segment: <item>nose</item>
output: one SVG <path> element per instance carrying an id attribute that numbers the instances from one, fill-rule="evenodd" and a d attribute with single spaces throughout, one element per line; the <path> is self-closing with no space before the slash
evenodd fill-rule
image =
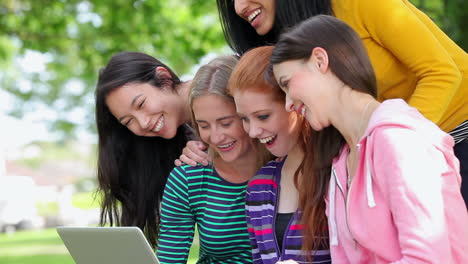
<path id="1" fill-rule="evenodd" d="M 223 142 L 225 138 L 225 134 L 217 128 L 212 128 L 210 132 L 210 140 L 212 144 L 216 145 L 222 143 L 224 143 Z"/>
<path id="2" fill-rule="evenodd" d="M 294 111 L 294 104 L 291 98 L 287 95 L 286 94 L 285 105 L 285 110 L 288 112 Z"/>
<path id="3" fill-rule="evenodd" d="M 243 15 L 247 10 L 248 5 L 246 0 L 234 0 L 234 8 L 237 15 L 244 18 L 244 15 Z"/>
<path id="4" fill-rule="evenodd" d="M 253 138 L 257 138 L 261 135 L 262 131 L 262 128 L 257 125 L 256 122 L 250 122 L 248 129 L 248 131 L 249 137 Z"/>
<path id="5" fill-rule="evenodd" d="M 134 117 L 137 121 L 139 125 L 142 130 L 146 130 L 150 129 L 150 120 L 149 116 L 142 114 L 137 114 L 139 115 L 135 115 L 135 117 Z"/>

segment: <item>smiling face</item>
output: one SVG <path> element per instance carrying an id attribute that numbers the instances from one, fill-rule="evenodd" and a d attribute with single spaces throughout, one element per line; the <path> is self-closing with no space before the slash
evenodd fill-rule
<path id="1" fill-rule="evenodd" d="M 248 152 L 253 151 L 251 140 L 248 135 L 243 129 L 241 121 L 237 114 L 234 103 L 220 96 L 211 94 L 199 97 L 193 100 L 192 107 L 195 121 L 197 124 L 200 137 L 202 141 L 209 145 L 210 148 L 219 154 L 222 159 L 227 162 L 232 162 L 242 158 L 247 157 Z"/>
<path id="2" fill-rule="evenodd" d="M 179 126 L 184 123 L 186 114 L 185 111 L 186 107 L 181 97 L 167 88 L 162 88 L 155 87 L 147 83 L 129 83 L 114 90 L 107 95 L 106 99 L 106 103 L 110 111 L 118 121 L 136 135 L 150 137 L 160 137 L 170 139 L 174 137 Z"/>
<path id="3" fill-rule="evenodd" d="M 243 122 L 244 128 L 251 138 L 256 138 L 267 147 L 272 154 L 278 157 L 282 157 L 288 154 L 296 145 L 298 141 L 300 123 L 297 114 L 293 112 L 289 112 L 285 111 L 283 103 L 274 99 L 272 93 L 265 93 L 253 90 L 247 90 L 234 93 L 234 97 L 236 104 L 237 111 Z"/>
<path id="4" fill-rule="evenodd" d="M 268 33 L 273 27 L 275 19 L 275 0 L 234 0 L 235 12 L 239 16 L 250 24 L 256 31 L 258 35 L 264 35 Z"/>
<path id="5" fill-rule="evenodd" d="M 286 61 L 273 66 L 273 70 L 275 77 L 281 88 L 286 94 L 286 98 L 285 107 L 287 111 L 294 111 L 303 116 L 304 116 L 314 130 L 319 131 L 331 124 L 328 115 L 329 103 L 331 98 L 336 96 L 328 84 L 328 75 L 321 68 L 321 64 L 312 59 L 306 61 L 298 60 Z"/>

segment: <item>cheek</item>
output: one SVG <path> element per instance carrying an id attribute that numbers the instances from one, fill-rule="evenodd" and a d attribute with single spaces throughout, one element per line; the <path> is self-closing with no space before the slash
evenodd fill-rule
<path id="1" fill-rule="evenodd" d="M 209 143 L 209 139 L 210 135 L 209 130 L 207 130 L 199 129 L 199 132 L 200 138 L 203 142 L 208 143 Z"/>
<path id="2" fill-rule="evenodd" d="M 245 133 L 249 133 L 250 126 L 249 123 L 245 122 L 243 122 L 243 128 L 245 132 Z"/>
<path id="3" fill-rule="evenodd" d="M 291 81 L 289 85 L 288 95 L 291 99 L 296 100 L 300 98 L 303 93 L 302 84 L 300 81 Z"/>
<path id="4" fill-rule="evenodd" d="M 230 132 L 233 136 L 239 138 L 248 137 L 247 133 L 246 132 L 245 127 L 240 121 L 233 124 L 234 125 L 230 128 L 232 129 Z"/>

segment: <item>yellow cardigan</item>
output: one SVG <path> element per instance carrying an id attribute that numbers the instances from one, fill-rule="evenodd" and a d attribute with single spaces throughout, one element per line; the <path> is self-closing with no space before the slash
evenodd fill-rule
<path id="1" fill-rule="evenodd" d="M 402 98 L 447 132 L 452 130 L 458 125 L 468 119 L 468 54 L 459 47 L 446 35 L 422 12 L 406 0 L 331 0 L 335 16 L 349 24 L 360 36 L 366 47 L 377 77 L 378 87 L 378 99 L 381 101 L 392 98 Z"/>

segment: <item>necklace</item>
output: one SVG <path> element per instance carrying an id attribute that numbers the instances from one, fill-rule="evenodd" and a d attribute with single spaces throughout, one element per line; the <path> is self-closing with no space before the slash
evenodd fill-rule
<path id="1" fill-rule="evenodd" d="M 361 117 L 358 128 L 359 135 L 358 140 L 360 139 L 361 132 L 363 132 L 363 126 L 366 114 L 370 105 L 373 100 L 371 99 L 366 105 L 361 115 Z M 348 156 L 346 162 L 347 160 L 347 170 L 348 174 L 347 181 L 347 187 L 349 188 L 351 184 L 352 178 L 350 172 L 352 171 L 348 168 L 352 167 L 349 165 L 351 164 L 350 159 L 349 160 L 351 150 L 349 150 Z M 357 149 L 361 148 L 360 147 L 360 143 L 357 143 L 356 146 Z M 358 155 L 358 153 L 354 154 L 357 155 Z"/>
<path id="2" fill-rule="evenodd" d="M 364 108 L 364 109 L 362 113 L 358 128 L 359 135 L 358 139 L 358 141 L 361 134 L 363 127 L 363 125 L 367 111 L 370 105 L 370 103 L 374 100 L 369 100 L 369 101 Z M 360 145 L 359 143 L 358 143 L 356 145 L 359 149 Z"/>

